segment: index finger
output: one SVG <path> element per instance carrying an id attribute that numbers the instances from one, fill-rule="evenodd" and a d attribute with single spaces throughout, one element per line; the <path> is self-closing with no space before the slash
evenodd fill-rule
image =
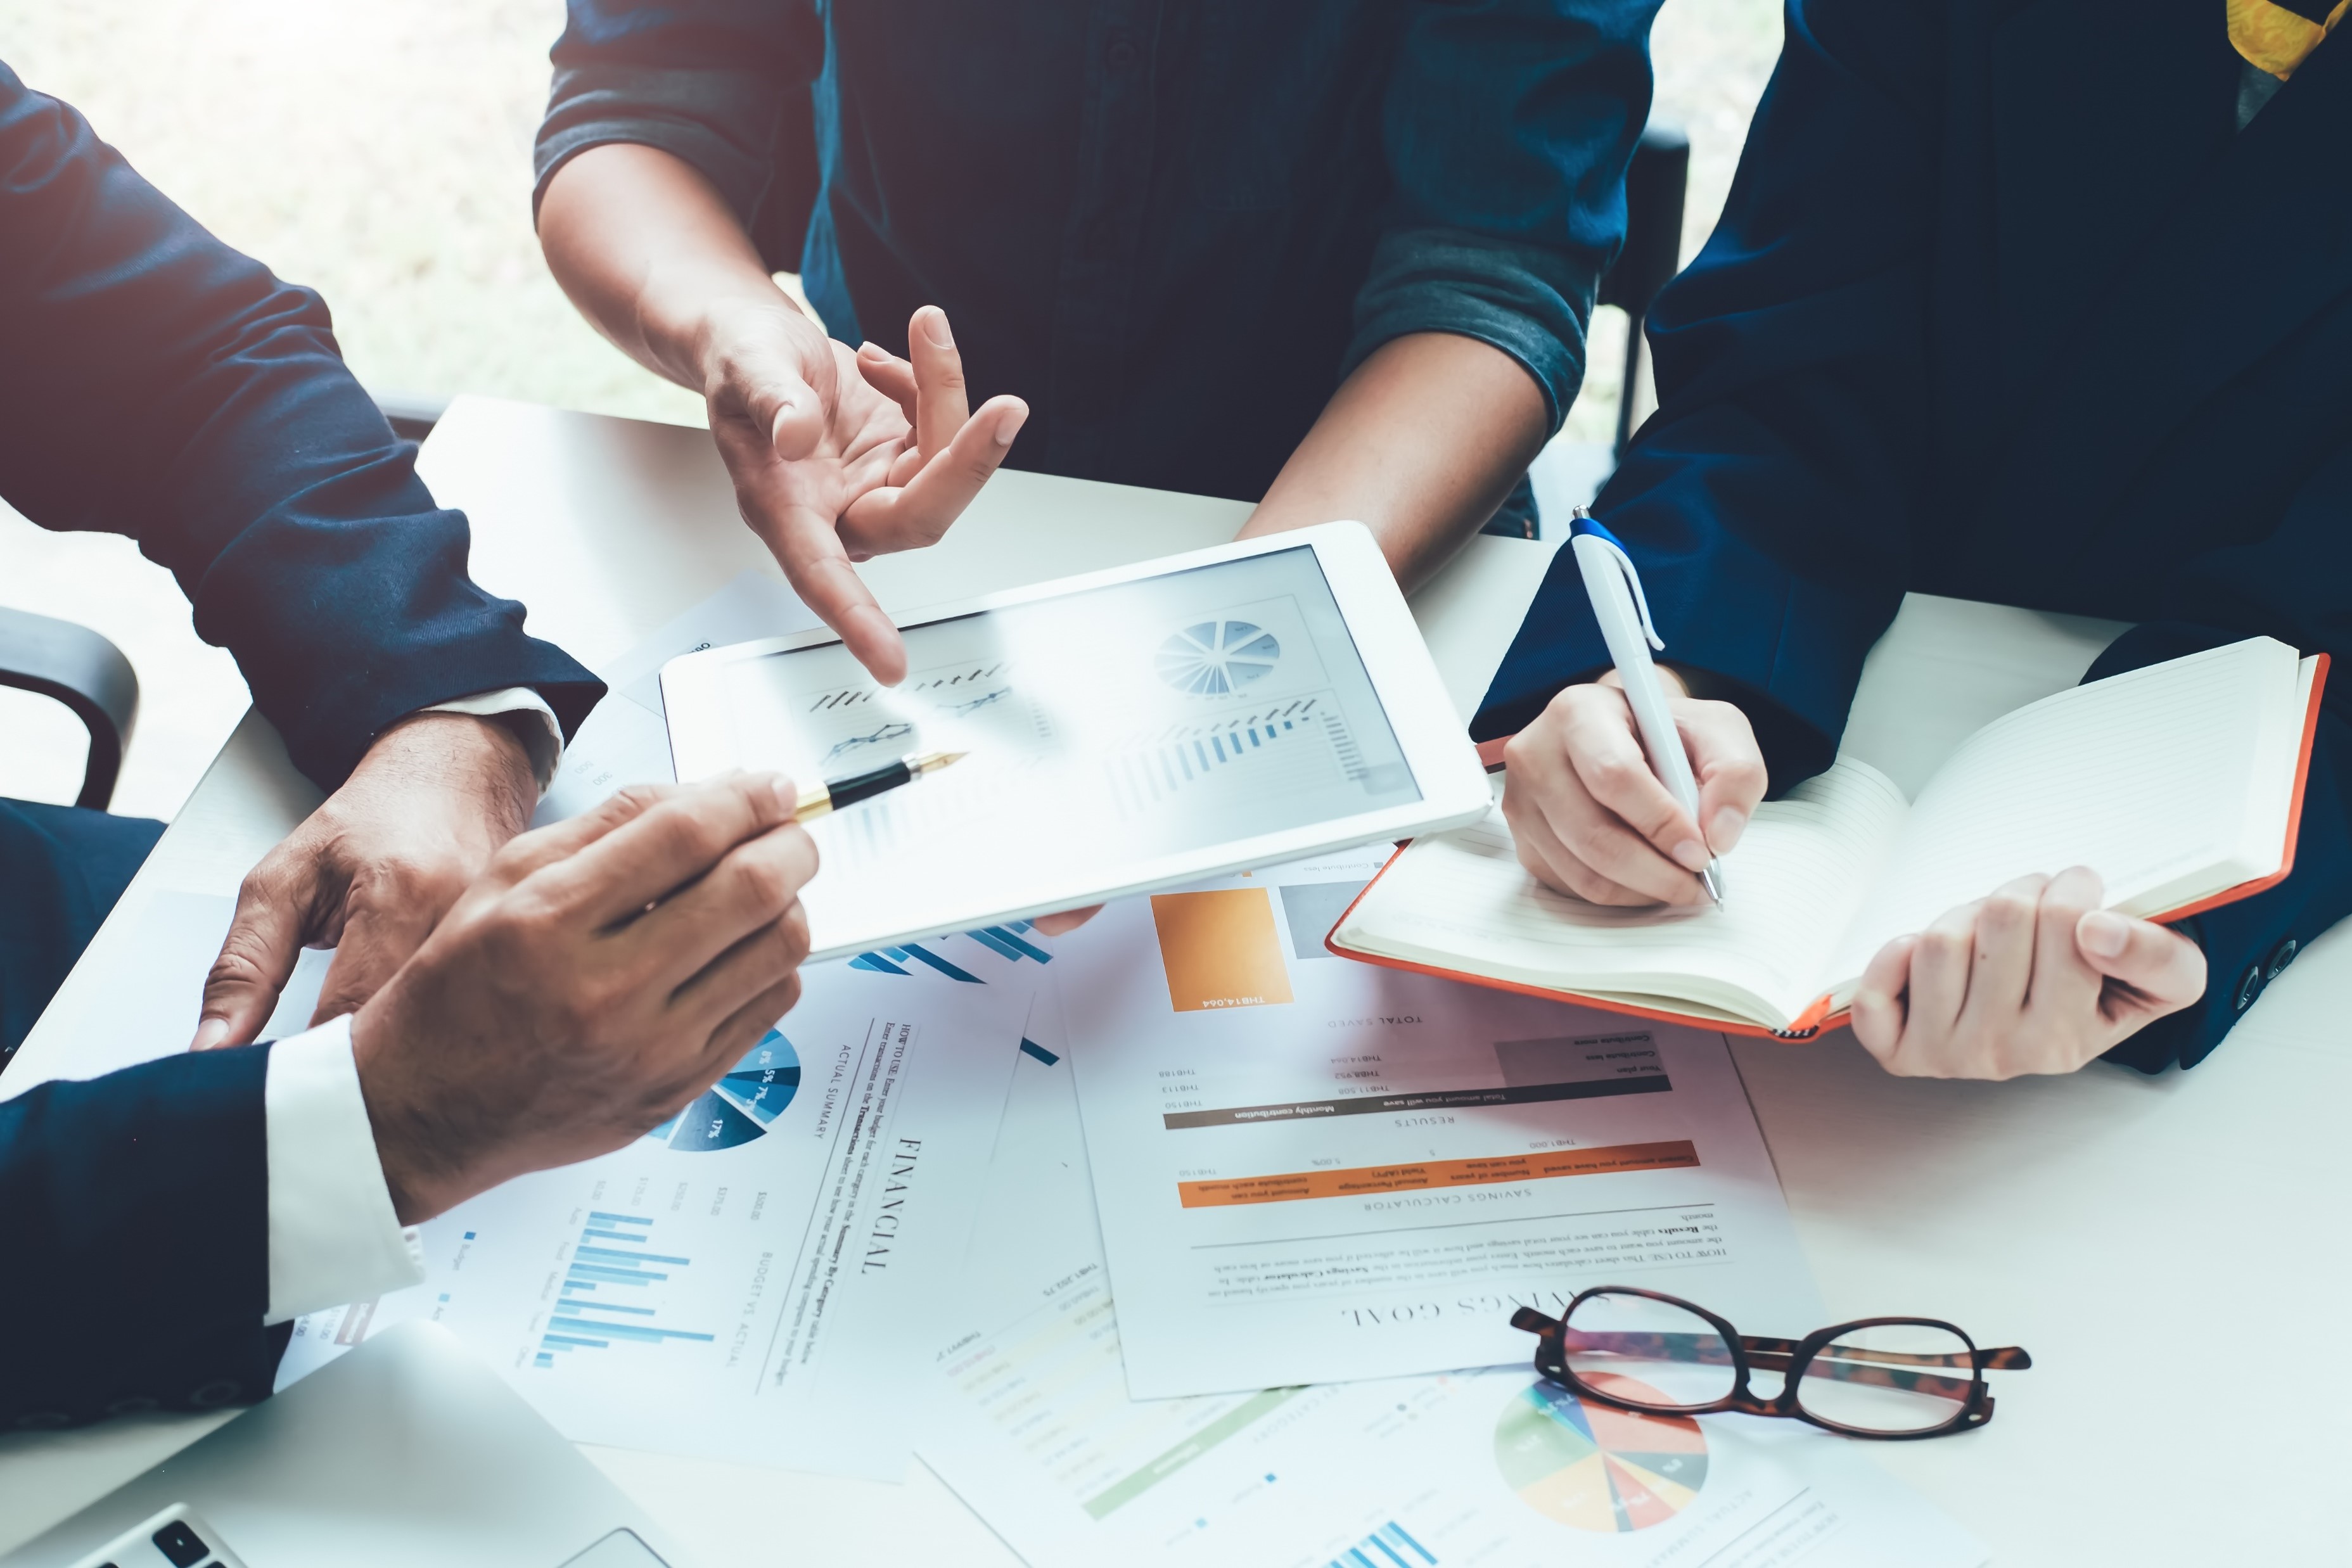
<path id="1" fill-rule="evenodd" d="M 1619 693 L 1616 711 L 1597 715 L 1580 710 L 1569 723 L 1564 736 L 1570 762 L 1592 800 L 1633 831 L 1661 859 L 1688 876 L 1703 869 L 1710 857 L 1695 821 L 1652 769 L 1646 753 L 1636 737 L 1629 709 Z"/>
<path id="2" fill-rule="evenodd" d="M 575 911 L 592 929 L 603 929 L 638 914 L 664 896 L 706 873 L 736 845 L 793 817 L 798 793 L 780 776 L 734 774 L 682 789 L 591 843 L 568 859 L 542 868 L 530 878 L 558 907 Z"/>
<path id="3" fill-rule="evenodd" d="M 312 1027 L 360 1009 L 421 946 L 446 911 L 428 899 L 425 903 L 373 905 L 354 911 L 346 919 L 310 1021 Z"/>
<path id="4" fill-rule="evenodd" d="M 190 1049 L 202 1050 L 247 1043 L 265 1027 L 297 962 L 310 925 L 315 883 L 272 856 L 241 885 L 231 926 L 204 983 L 198 1027 Z"/>
<path id="5" fill-rule="evenodd" d="M 2076 946 L 2076 928 L 2082 915 L 2100 905 L 2103 886 L 2096 872 L 2077 866 L 2051 878 L 2040 891 L 2032 975 L 2028 998 L 2028 1009 L 2063 1022 L 2079 1021 L 2092 1015 L 2103 987 L 2103 977 L 2086 962 Z"/>
<path id="6" fill-rule="evenodd" d="M 910 431 L 917 428 L 919 414 L 917 382 L 913 365 L 869 340 L 859 347 L 856 360 L 858 374 L 871 387 L 898 404 Z"/>
<path id="7" fill-rule="evenodd" d="M 842 534 L 830 520 L 798 506 L 786 510 L 779 518 L 769 546 L 799 596 L 841 639 L 853 656 L 883 685 L 894 685 L 905 677 L 907 655 L 902 637 L 853 567 Z M 844 527 L 871 497 L 870 494 L 853 506 Z"/>

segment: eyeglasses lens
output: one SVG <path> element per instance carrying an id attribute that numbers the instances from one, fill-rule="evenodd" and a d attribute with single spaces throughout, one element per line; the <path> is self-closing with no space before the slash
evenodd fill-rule
<path id="1" fill-rule="evenodd" d="M 1856 1330 L 1824 1346 L 1806 1367 L 1798 1385 L 1798 1402 L 1804 1410 L 1821 1419 L 1859 1430 L 1890 1433 L 1927 1432 L 1950 1425 L 1966 1406 L 1978 1377 L 1967 1343 L 1951 1330 L 1922 1323 L 1895 1323 Z"/>
<path id="2" fill-rule="evenodd" d="M 1688 1408 L 1713 1404 L 1732 1393 L 1737 1376 L 1732 1347 L 1707 1320 L 1677 1305 L 1631 1293 L 1601 1291 L 1575 1303 L 1565 1323 L 1562 1337 L 1567 1367 L 1592 1390 L 1638 1405 L 1661 1408 Z"/>

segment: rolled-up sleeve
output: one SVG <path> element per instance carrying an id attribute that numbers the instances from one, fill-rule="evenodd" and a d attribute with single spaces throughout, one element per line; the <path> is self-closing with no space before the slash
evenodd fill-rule
<path id="1" fill-rule="evenodd" d="M 1381 124 L 1393 189 L 1368 276 L 1356 298 L 1354 330 L 1342 374 L 1390 340 L 1415 332 L 1442 331 L 1480 340 L 1517 359 L 1541 387 L 1555 431 L 1573 402 L 1584 372 L 1585 336 L 1600 278 L 1621 247 L 1626 223 L 1622 175 L 1646 119 L 1652 90 L 1645 39 L 1657 0 L 1423 0 L 1402 28 Z"/>
<path id="2" fill-rule="evenodd" d="M 652 6 L 622 0 L 569 0 L 565 30 L 551 52 L 555 68 L 550 102 L 534 146 L 534 214 L 553 176 L 569 160 L 594 146 L 621 141 L 656 147 L 687 162 L 710 181 L 743 223 L 772 268 L 796 267 L 820 183 L 812 85 L 824 66 L 824 26 L 813 1 L 691 0 Z"/>

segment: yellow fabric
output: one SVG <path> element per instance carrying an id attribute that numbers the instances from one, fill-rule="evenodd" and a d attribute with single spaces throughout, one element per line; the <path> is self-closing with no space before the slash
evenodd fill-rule
<path id="1" fill-rule="evenodd" d="M 2340 0 L 2327 15 L 2324 24 L 2315 23 L 2268 0 L 2227 0 L 2228 26 L 2232 44 L 2246 61 L 2284 81 L 2345 16 L 2352 0 Z"/>

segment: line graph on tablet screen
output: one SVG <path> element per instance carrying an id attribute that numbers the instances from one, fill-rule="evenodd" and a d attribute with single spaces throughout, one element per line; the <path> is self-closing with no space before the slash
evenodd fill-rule
<path id="1" fill-rule="evenodd" d="M 846 736 L 834 742 L 826 754 L 827 762 L 863 753 L 867 748 L 887 749 L 887 743 L 903 739 L 913 733 L 914 727 L 910 723 L 886 721 L 866 731 Z"/>
<path id="2" fill-rule="evenodd" d="M 835 643 L 726 665 L 725 721 L 732 731 L 731 766 L 782 771 L 800 782 L 845 776 L 904 754 L 963 753 L 956 768 L 808 824 L 826 869 L 803 896 L 814 918 L 845 929 L 887 928 L 908 904 L 1043 904 L 1045 888 L 1092 876 L 1102 865 L 1161 857 L 1409 802 L 1420 790 L 1318 570 L 1305 554 L 1285 566 L 1277 556 L 908 626 L 908 675 L 883 687 Z M 898 880 L 921 865 L 919 890 Z"/>
<path id="3" fill-rule="evenodd" d="M 1369 765 L 1334 692 L 1271 678 L 1284 660 L 1276 636 L 1252 622 L 1223 617 L 1171 633 L 1154 658 L 1167 692 L 1154 712 L 1087 690 L 1060 666 L 1087 657 L 1083 647 L 1061 658 L 1008 656 L 961 661 L 916 671 L 897 689 L 846 685 L 807 693 L 794 702 L 796 724 L 830 777 L 906 752 L 943 748 L 984 756 L 995 768 L 1050 772 L 1058 813 L 1077 831 L 1090 817 L 1099 827 L 1142 822 L 1169 811 L 1215 812 L 1233 798 L 1293 797 L 1356 786 L 1375 794 L 1410 781 L 1401 768 Z"/>

